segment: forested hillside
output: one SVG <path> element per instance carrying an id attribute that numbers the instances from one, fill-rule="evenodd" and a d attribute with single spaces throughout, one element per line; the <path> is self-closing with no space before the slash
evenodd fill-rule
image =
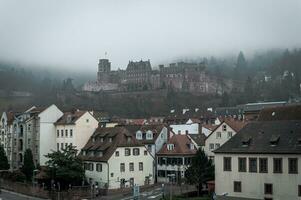
<path id="1" fill-rule="evenodd" d="M 84 109 L 106 110 L 115 115 L 141 116 L 157 114 L 158 115 L 164 115 L 171 108 L 196 107 L 202 108 L 220 106 L 233 106 L 244 103 L 263 101 L 299 100 L 300 96 L 301 66 L 301 49 L 293 50 L 272 50 L 254 54 L 254 56 L 246 57 L 242 51 L 237 56 L 227 57 L 213 57 L 201 59 L 207 64 L 206 72 L 215 76 L 232 80 L 242 85 L 243 91 L 233 90 L 220 96 L 216 95 L 206 96 L 196 96 L 186 93 L 177 93 L 170 89 L 163 91 L 148 91 L 136 94 L 134 93 L 115 95 L 103 93 L 96 93 L 90 94 L 81 92 L 79 88 L 80 84 L 91 79 L 88 75 L 79 78 L 73 74 L 65 74 L 29 69 L 27 67 L 10 64 L 0 63 L 0 109 L 17 109 L 25 107 L 29 105 L 48 105 L 54 103 L 62 107 L 67 108 L 77 107 Z"/>

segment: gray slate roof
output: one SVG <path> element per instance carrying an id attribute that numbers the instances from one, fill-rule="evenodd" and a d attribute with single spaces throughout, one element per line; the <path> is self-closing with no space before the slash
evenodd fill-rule
<path id="1" fill-rule="evenodd" d="M 240 153 L 253 154 L 251 153 L 260 154 L 301 154 L 301 120 L 284 120 L 282 121 L 258 121 L 247 124 L 247 125 L 228 141 L 214 152 L 217 153 Z M 276 145 L 272 145 L 273 142 Z"/>

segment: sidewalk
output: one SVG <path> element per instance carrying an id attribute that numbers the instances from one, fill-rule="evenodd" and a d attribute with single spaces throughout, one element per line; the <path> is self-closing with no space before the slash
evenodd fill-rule
<path id="1" fill-rule="evenodd" d="M 25 200 L 25 199 L 32 200 L 45 200 L 45 199 L 34 197 L 18 193 L 3 189 L 1 189 L 2 193 L 0 195 L 0 199 L 2 198 L 1 195 L 5 196 L 3 194 L 3 192 L 6 193 L 16 196 L 17 196 Z"/>

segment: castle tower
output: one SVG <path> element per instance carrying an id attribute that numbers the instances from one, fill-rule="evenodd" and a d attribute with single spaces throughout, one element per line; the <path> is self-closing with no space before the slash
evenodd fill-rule
<path id="1" fill-rule="evenodd" d="M 111 64 L 108 59 L 99 59 L 98 68 L 98 81 L 101 82 L 108 82 L 109 76 L 110 71 L 111 73 Z"/>
<path id="2" fill-rule="evenodd" d="M 111 64 L 108 59 L 99 59 L 98 70 L 98 72 L 110 72 L 111 70 Z"/>

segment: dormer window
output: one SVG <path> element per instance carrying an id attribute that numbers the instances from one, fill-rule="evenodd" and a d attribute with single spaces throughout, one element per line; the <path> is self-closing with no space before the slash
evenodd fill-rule
<path id="1" fill-rule="evenodd" d="M 278 134 L 277 136 L 273 135 L 270 140 L 270 145 L 272 146 L 276 146 L 278 143 L 280 139 L 280 137 Z"/>
<path id="2" fill-rule="evenodd" d="M 148 140 L 152 140 L 153 139 L 153 135 L 152 131 L 147 131 L 146 136 L 147 141 Z"/>
<path id="3" fill-rule="evenodd" d="M 174 144 L 167 144 L 167 149 L 171 151 L 172 150 L 174 149 Z"/>
<path id="4" fill-rule="evenodd" d="M 131 139 L 131 137 L 127 137 L 127 142 L 131 142 L 132 137 Z"/>
<path id="5" fill-rule="evenodd" d="M 242 146 L 245 147 L 249 146 L 251 142 L 251 137 L 247 138 L 244 138 L 242 141 Z"/>
<path id="6" fill-rule="evenodd" d="M 191 143 L 187 144 L 187 145 L 190 150 L 194 150 L 194 144 L 192 143 Z"/>
<path id="7" fill-rule="evenodd" d="M 96 156 L 98 157 L 102 157 L 103 156 L 103 152 L 101 151 L 97 151 Z"/>
<path id="8" fill-rule="evenodd" d="M 95 137 L 92 137 L 92 142 L 95 142 Z"/>
<path id="9" fill-rule="evenodd" d="M 109 137 L 109 142 L 112 142 L 112 137 Z"/>
<path id="10" fill-rule="evenodd" d="M 300 139 L 299 137 L 297 142 L 300 147 L 301 145 L 301 137 Z"/>
<path id="11" fill-rule="evenodd" d="M 67 123 L 71 123 L 72 119 L 72 116 L 70 115 L 68 115 L 66 121 L 67 119 Z"/>
<path id="12" fill-rule="evenodd" d="M 137 131 L 136 134 L 136 139 L 138 140 L 142 140 L 142 132 L 141 131 Z"/>
<path id="13" fill-rule="evenodd" d="M 100 142 L 103 142 L 104 140 L 102 136 L 100 139 Z"/>

